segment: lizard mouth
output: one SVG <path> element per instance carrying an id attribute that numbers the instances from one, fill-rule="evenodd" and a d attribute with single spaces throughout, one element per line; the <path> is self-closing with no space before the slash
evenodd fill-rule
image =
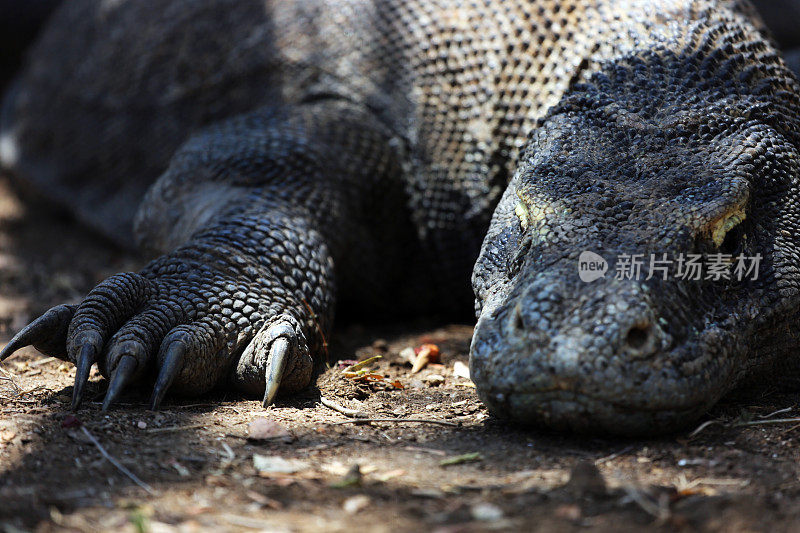
<path id="1" fill-rule="evenodd" d="M 673 408 L 663 407 L 659 408 L 633 407 L 582 394 L 574 391 L 554 390 L 548 391 L 501 393 L 490 393 L 481 396 L 484 402 L 491 405 L 490 409 L 494 414 L 507 413 L 507 419 L 519 424 L 533 426 L 543 426 L 559 431 L 582 433 L 588 432 L 622 436 L 634 436 L 673 432 L 685 426 L 688 420 L 694 420 L 703 414 L 709 406 L 704 403 L 700 403 Z"/>

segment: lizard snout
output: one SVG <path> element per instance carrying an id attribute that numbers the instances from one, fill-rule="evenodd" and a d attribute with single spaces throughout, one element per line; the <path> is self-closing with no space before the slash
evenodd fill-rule
<path id="1" fill-rule="evenodd" d="M 482 314 L 477 326 L 471 353 L 472 376 L 482 398 L 496 415 L 524 423 L 582 431 L 587 430 L 634 434 L 644 431 L 667 431 L 678 426 L 687 414 L 694 411 L 703 402 L 692 397 L 692 380 L 683 379 L 682 355 L 675 356 L 676 335 L 681 336 L 680 327 L 670 328 L 670 309 L 657 305 L 652 295 L 655 285 L 629 280 L 605 279 L 592 284 L 570 283 L 562 275 L 541 275 L 510 292 L 505 302 Z M 677 347 L 682 352 L 689 347 Z"/>
<path id="2" fill-rule="evenodd" d="M 551 286 L 545 291 L 541 292 L 541 284 L 534 284 L 511 304 L 505 329 L 511 344 L 518 345 L 528 339 L 538 338 L 539 343 L 557 339 L 591 353 L 583 354 L 584 359 L 596 355 L 623 356 L 642 359 L 656 354 L 659 349 L 666 347 L 667 336 L 658 325 L 657 313 L 650 304 L 646 289 L 635 284 L 612 280 L 606 287 L 594 288 L 591 298 L 572 304 Z M 565 292 L 575 294 L 576 289 L 569 288 Z"/>

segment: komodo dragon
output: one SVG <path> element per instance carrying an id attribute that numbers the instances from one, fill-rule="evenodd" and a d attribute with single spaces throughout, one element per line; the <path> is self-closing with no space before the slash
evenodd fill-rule
<path id="1" fill-rule="evenodd" d="M 414 311 L 445 312 L 469 307 L 468 276 L 471 266 L 478 321 L 469 356 L 473 379 L 490 412 L 522 424 L 622 434 L 647 434 L 673 430 L 697 418 L 737 384 L 763 378 L 797 384 L 800 271 L 800 88 L 748 2 L 727 0 L 137 0 L 107 1 L 69 0 L 53 15 L 3 106 L 0 157 L 5 168 L 72 210 L 79 219 L 124 243 L 135 241 L 156 258 L 139 272 L 118 274 L 101 283 L 78 305 L 56 306 L 17 334 L 0 355 L 2 359 L 26 345 L 78 365 L 72 407 L 78 408 L 93 363 L 111 380 L 102 408 L 107 409 L 129 384 L 153 376 L 152 408 L 158 407 L 166 391 L 196 395 L 222 384 L 272 402 L 278 388 L 287 394 L 307 386 L 331 327 L 334 307 L 374 315 Z M 690 279 L 644 264 L 642 277 L 613 276 L 633 255 L 675 257 L 761 258 L 754 276 Z M 607 275 L 589 283 L 579 278 L 579 256 L 590 251 L 607 260 Z"/>

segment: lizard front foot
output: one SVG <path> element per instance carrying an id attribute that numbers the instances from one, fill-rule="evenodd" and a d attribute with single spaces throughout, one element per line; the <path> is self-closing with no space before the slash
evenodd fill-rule
<path id="1" fill-rule="evenodd" d="M 205 392 L 226 379 L 231 379 L 235 387 L 250 394 L 263 394 L 264 406 L 271 404 L 279 388 L 290 393 L 310 384 L 313 362 L 300 322 L 290 306 L 273 298 L 281 291 L 274 286 L 255 291 L 253 284 L 206 271 L 188 271 L 183 264 L 156 272 L 116 274 L 100 284 L 78 305 L 62 305 L 52 308 L 17 334 L 0 353 L 1 361 L 22 347 L 32 345 L 45 354 L 73 362 L 77 368 L 71 409 L 80 405 L 92 365 L 96 363 L 110 382 L 102 407 L 108 409 L 130 383 L 155 373 L 155 382 L 150 402 L 151 408 L 157 409 L 167 391 L 195 395 Z"/>

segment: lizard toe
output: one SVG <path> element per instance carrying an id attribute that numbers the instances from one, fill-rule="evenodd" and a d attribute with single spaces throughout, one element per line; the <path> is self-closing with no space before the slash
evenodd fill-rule
<path id="1" fill-rule="evenodd" d="M 274 401 L 278 392 L 295 392 L 304 388 L 310 383 L 313 370 L 313 360 L 310 355 L 307 343 L 296 320 L 288 315 L 279 315 L 266 322 L 255 335 L 243 352 L 234 370 L 233 381 L 239 389 L 251 395 L 261 394 L 265 408 Z"/>
<path id="2" fill-rule="evenodd" d="M 179 394 L 184 393 L 199 394 L 212 388 L 219 380 L 229 362 L 226 338 L 221 327 L 210 318 L 190 324 L 177 326 L 166 335 L 161 344 L 157 358 L 158 373 L 150 401 L 150 409 L 157 410 L 168 390 Z"/>

